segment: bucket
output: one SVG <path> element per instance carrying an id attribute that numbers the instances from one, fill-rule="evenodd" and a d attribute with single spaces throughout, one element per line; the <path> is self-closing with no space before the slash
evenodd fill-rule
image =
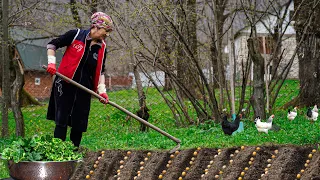
<path id="1" fill-rule="evenodd" d="M 10 173 L 11 178 L 15 179 L 16 180 L 69 180 L 73 174 L 76 168 L 80 161 L 79 160 L 73 161 L 60 161 L 62 162 L 54 161 L 22 161 L 18 163 L 14 163 L 13 161 L 8 161 L 9 175 Z"/>

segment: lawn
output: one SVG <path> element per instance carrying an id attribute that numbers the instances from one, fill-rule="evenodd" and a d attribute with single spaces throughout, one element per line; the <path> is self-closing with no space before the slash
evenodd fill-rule
<path id="1" fill-rule="evenodd" d="M 267 134 L 258 133 L 251 118 L 247 118 L 243 119 L 245 131 L 232 136 L 228 136 L 224 135 L 221 129 L 220 124 L 216 124 L 209 120 L 202 124 L 179 128 L 175 126 L 175 122 L 169 109 L 158 94 L 155 89 L 149 88 L 147 92 L 147 102 L 150 109 L 150 115 L 149 122 L 181 140 L 181 149 L 185 149 L 199 147 L 218 148 L 222 148 L 245 145 L 291 144 L 300 145 L 314 144 L 319 141 L 319 121 L 312 124 L 305 118 L 306 108 L 298 109 L 298 116 L 294 121 L 290 122 L 286 119 L 287 111 L 279 109 L 274 112 L 275 116 L 274 123 L 281 127 L 281 130 L 277 132 L 271 131 Z M 169 149 L 173 148 L 176 144 L 170 139 L 151 129 L 146 133 L 139 132 L 139 124 L 134 118 L 128 118 L 126 114 L 109 105 L 103 105 L 95 98 L 92 102 L 88 130 L 84 135 L 81 145 L 93 151 L 101 149 L 146 149 L 150 150 Z M 42 106 L 26 107 L 22 109 L 25 121 L 26 136 L 32 136 L 36 134 L 53 134 L 54 122 L 45 120 L 47 105 Z M 110 100 L 124 107 L 133 112 L 137 109 L 137 96 L 135 90 L 124 90 L 109 93 Z M 298 83 L 290 81 L 286 87 L 292 90 L 290 92 L 286 89 L 282 90 L 277 101 L 277 106 L 279 107 L 297 95 Z M 4 162 L 0 162 L 0 178 L 8 177 Z M 13 136 L 15 123 L 11 112 L 10 114 L 9 124 L 11 137 Z M 13 137 L 6 139 L 0 139 L 0 152 L 4 148 L 5 144 L 10 143 Z"/>

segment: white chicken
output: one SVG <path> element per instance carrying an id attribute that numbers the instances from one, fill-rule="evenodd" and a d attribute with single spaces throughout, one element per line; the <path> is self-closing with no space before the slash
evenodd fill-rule
<path id="1" fill-rule="evenodd" d="M 258 132 L 263 132 L 267 134 L 268 134 L 268 129 L 258 128 L 257 127 Z"/>
<path id="2" fill-rule="evenodd" d="M 317 121 L 318 115 L 318 110 L 317 105 L 314 105 L 313 109 L 309 108 L 308 107 L 307 114 L 307 118 L 311 121 L 309 122 L 313 122 Z"/>
<path id="3" fill-rule="evenodd" d="M 260 116 L 257 117 L 254 122 L 255 122 L 255 125 L 259 133 L 260 132 L 266 132 L 264 133 L 268 134 L 268 129 L 269 131 L 272 127 L 272 123 L 274 116 L 275 115 L 271 115 L 268 119 L 267 122 L 261 122 L 261 120 Z"/>
<path id="4" fill-rule="evenodd" d="M 297 115 L 297 107 L 293 107 L 295 108 L 291 111 L 289 108 L 288 112 L 287 117 L 290 121 L 294 120 Z"/>

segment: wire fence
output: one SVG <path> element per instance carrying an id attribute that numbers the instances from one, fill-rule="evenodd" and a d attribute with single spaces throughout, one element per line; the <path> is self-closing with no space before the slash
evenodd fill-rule
<path id="1" fill-rule="evenodd" d="M 136 89 L 135 78 L 130 72 L 127 76 L 118 76 L 108 75 L 106 79 L 107 92 L 108 92 L 110 100 L 116 103 L 134 113 L 139 109 L 139 103 L 138 94 Z M 29 95 L 38 101 L 44 106 L 48 105 L 53 79 L 53 77 L 44 71 L 25 71 L 25 83 L 24 88 Z M 274 111 L 280 110 L 284 105 L 295 98 L 299 93 L 299 81 L 296 79 L 287 79 L 284 83 L 273 105 Z M 167 112 L 169 109 L 162 98 L 156 88 L 155 89 L 148 78 L 141 73 L 140 75 L 143 83 L 147 106 L 151 108 L 157 108 L 157 106 L 166 107 Z M 23 113 L 26 117 L 35 116 L 42 118 L 46 118 L 46 111 L 42 107 L 42 111 L 35 114 L 33 108 L 23 107 Z M 92 103 L 91 114 L 100 115 L 104 115 L 103 108 L 104 106 L 99 103 Z M 164 85 L 164 73 L 159 71 L 152 74 L 153 78 L 158 80 L 156 85 L 160 87 Z M 252 93 L 252 82 L 249 81 L 245 91 L 247 91 L 245 101 L 246 103 L 244 108 L 253 107 L 248 106 L 250 97 Z M 235 92 L 235 104 L 238 108 L 241 90 L 237 85 Z M 224 106 L 228 108 L 229 106 L 228 97 L 224 96 L 226 100 Z M 168 91 L 163 93 L 174 97 L 174 92 Z M 167 118 L 174 119 L 172 113 L 167 113 L 172 116 Z M 127 116 L 123 114 L 121 116 L 124 120 Z M 235 84 L 241 85 L 240 81 Z M 219 96 L 217 93 L 216 96 L 219 100 Z M 152 111 L 149 112 L 152 116 Z M 272 97 L 273 93 L 269 96 Z"/>

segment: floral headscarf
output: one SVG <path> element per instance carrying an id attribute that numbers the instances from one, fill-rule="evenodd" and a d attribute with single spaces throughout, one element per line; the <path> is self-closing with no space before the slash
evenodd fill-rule
<path id="1" fill-rule="evenodd" d="M 111 18 L 109 18 L 111 17 L 102 12 L 97 12 L 95 13 L 91 16 L 91 22 L 92 26 L 95 26 L 100 28 L 104 28 L 109 31 L 112 31 L 113 27 L 111 26 L 113 26 L 113 22 Z"/>

